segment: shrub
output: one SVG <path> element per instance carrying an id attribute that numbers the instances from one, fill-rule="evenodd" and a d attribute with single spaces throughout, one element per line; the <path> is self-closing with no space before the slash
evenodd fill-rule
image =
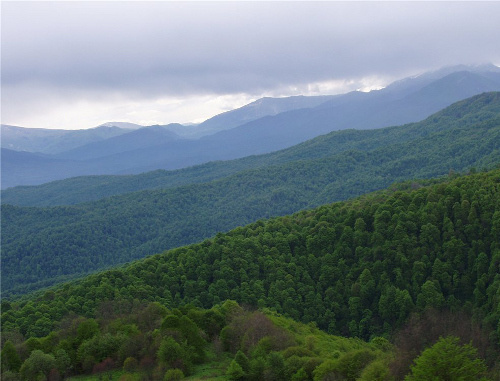
<path id="1" fill-rule="evenodd" d="M 184 378 L 184 374 L 182 371 L 182 370 L 176 368 L 174 369 L 170 369 L 166 372 L 163 380 L 166 381 L 178 381 Z"/>
<path id="2" fill-rule="evenodd" d="M 126 358 L 123 364 L 123 371 L 128 372 L 133 372 L 137 369 L 138 363 L 137 359 L 136 359 L 133 357 L 129 357 L 127 358 Z"/>

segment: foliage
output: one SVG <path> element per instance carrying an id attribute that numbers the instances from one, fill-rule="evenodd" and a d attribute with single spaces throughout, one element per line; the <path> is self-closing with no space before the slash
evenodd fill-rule
<path id="1" fill-rule="evenodd" d="M 141 331 L 116 329 L 120 327 L 137 326 L 137 321 L 144 318 L 144 310 L 154 314 L 158 304 L 138 305 L 130 308 L 126 318 L 116 312 L 103 318 L 86 320 L 73 316 L 72 321 L 61 322 L 61 328 L 52 332 L 45 338 L 38 340 L 45 343 L 47 337 L 52 338 L 49 345 L 45 346 L 46 353 L 34 348 L 22 365 L 19 373 L 4 369 L 1 379 L 15 379 L 21 377 L 29 380 L 46 377 L 52 379 L 74 375 L 87 375 L 89 379 L 140 379 L 148 378 L 174 380 L 197 374 L 197 367 L 193 366 L 193 358 L 202 365 L 214 360 L 217 366 L 223 368 L 216 374 L 225 375 L 225 379 L 244 380 L 276 379 L 310 379 L 315 368 L 324 360 L 328 359 L 334 348 L 342 348 L 342 354 L 361 348 L 368 348 L 370 344 L 343 338 L 333 337 L 308 325 L 303 325 L 269 311 L 249 311 L 242 308 L 232 300 L 206 310 L 187 305 L 168 312 L 160 327 L 146 327 Z M 200 358 L 193 352 L 193 337 L 208 337 L 202 327 L 205 317 L 221 315 L 224 323 L 214 332 L 211 345 L 204 345 L 206 356 Z M 235 355 L 230 352 L 225 354 L 217 353 L 216 342 L 220 340 L 221 332 L 228 327 L 232 327 Z M 84 340 L 80 341 L 81 327 L 93 326 L 91 322 L 98 322 L 98 333 Z M 313 336 L 317 345 L 324 349 L 313 352 L 307 349 Z M 378 352 L 378 358 L 383 358 L 390 354 L 390 349 Z M 188 316 L 197 317 L 192 320 Z"/>
<path id="2" fill-rule="evenodd" d="M 383 188 L 396 181 L 447 175 L 452 168 L 455 172 L 464 172 L 474 168 L 491 168 L 500 161 L 500 120 L 500 94 L 490 92 L 456 104 L 420 123 L 371 131 L 345 131 L 333 133 L 267 156 L 250 158 L 235 162 L 211 164 L 205 167 L 167 174 L 153 173 L 158 189 L 133 192 L 77 205 L 46 208 L 29 208 L 2 204 L 2 289 L 5 296 L 29 292 L 94 271 L 140 258 L 167 249 L 199 241 L 215 234 L 264 218 L 287 214 Z M 51 320 L 41 318 L 30 326 L 33 334 L 42 334 L 51 328 Z M 423 230 L 431 244 L 436 225 L 430 222 Z M 103 283 L 99 296 L 112 298 L 113 287 Z M 364 327 L 351 324 L 349 329 L 363 334 Z M 147 184 L 143 177 L 129 179 L 132 183 Z M 399 305 L 402 317 L 411 305 Z M 123 188 L 119 180 L 115 189 L 141 189 L 133 186 Z M 356 308 L 357 299 L 351 299 L 351 307 Z M 50 193 L 65 194 L 64 189 Z M 405 226 L 401 225 L 398 232 L 404 233 Z M 82 194 L 99 194 L 88 190 Z M 362 220 L 372 229 L 371 222 Z"/>
<path id="3" fill-rule="evenodd" d="M 240 367 L 248 380 L 337 377 L 373 379 L 402 378 L 411 370 L 403 363 L 411 361 L 442 336 L 455 335 L 475 347 L 488 368 L 485 377 L 490 376 L 498 362 L 500 265 L 500 170 L 455 177 L 426 187 L 416 187 L 411 183 L 395 185 L 388 190 L 298 213 L 294 215 L 257 222 L 203 242 L 180 248 L 58 287 L 38 296 L 10 302 L 2 316 L 2 334 L 17 340 L 14 345 L 23 363 L 18 374 L 26 378 L 46 376 L 54 369 L 62 375 L 100 372 L 110 368 L 121 369 L 126 358 L 137 358 L 139 372 L 150 378 L 163 378 L 168 369 L 180 368 L 185 376 L 195 373 L 196 365 L 223 354 L 224 345 L 228 359 L 225 366 Z M 350 339 L 332 336 L 326 332 L 355 337 Z M 385 338 L 394 337 L 396 351 Z M 390 363 L 392 358 L 401 365 L 398 369 Z M 51 321 L 50 329 L 39 321 Z M 256 306 L 268 306 L 257 311 Z"/>
<path id="4" fill-rule="evenodd" d="M 390 369 L 386 360 L 382 359 L 382 360 L 373 361 L 364 368 L 358 380 L 361 381 L 392 381 L 393 377 L 391 376 Z"/>
<path id="5" fill-rule="evenodd" d="M 404 379 L 408 381 L 417 380 L 421 381 L 432 380 L 455 380 L 460 381 L 479 380 L 486 370 L 486 366 L 484 360 L 477 358 L 477 350 L 472 346 L 468 344 L 461 346 L 459 342 L 459 338 L 453 337 L 442 338 L 431 347 L 426 349 L 422 353 L 415 361 L 415 365 L 411 367 L 411 374 Z"/>
<path id="6" fill-rule="evenodd" d="M 133 357 L 127 357 L 124 362 L 123 365 L 123 370 L 126 372 L 132 372 L 136 370 L 138 366 L 138 360 Z"/>
<path id="7" fill-rule="evenodd" d="M 314 380 L 319 381 L 333 379 L 341 379 L 351 381 L 355 381 L 360 375 L 363 370 L 376 356 L 372 351 L 366 349 L 349 352 L 338 359 L 327 361 L 318 366 L 314 372 Z"/>
<path id="8" fill-rule="evenodd" d="M 393 339 L 397 355 L 390 364 L 391 373 L 397 379 L 403 379 L 409 372 L 414 359 L 427 348 L 432 345 L 442 337 L 459 337 L 462 342 L 472 344 L 477 351 L 479 356 L 486 361 L 488 366 L 493 367 L 498 361 L 498 350 L 491 346 L 490 338 L 487 331 L 483 330 L 479 322 L 467 312 L 458 310 L 453 311 L 445 310 L 438 311 L 431 309 L 419 314 L 414 314 L 409 318 L 404 327 L 395 334 Z"/>
<path id="9" fill-rule="evenodd" d="M 49 298 L 42 296 L 35 300 L 24 302 L 5 312 L 2 317 L 4 331 L 18 330 L 25 335 L 32 335 L 41 318 L 54 322 L 70 311 L 90 317 L 96 312 L 98 301 L 111 297 L 129 303 L 135 299 L 158 301 L 169 307 L 189 303 L 206 308 L 232 297 L 242 304 L 268 306 L 295 319 L 314 323 L 328 332 L 365 338 L 390 334 L 406 320 L 411 312 L 442 306 L 452 309 L 465 305 L 493 324 L 498 321 L 498 299 L 493 297 L 499 288 L 498 274 L 500 217 L 498 198 L 499 170 L 452 179 L 448 182 L 413 190 L 404 186 L 344 203 L 336 203 L 286 217 L 257 222 L 195 245 L 180 248 L 135 263 L 123 269 L 104 272 L 54 290 Z M 50 332 L 51 327 L 46 327 L 44 334 Z M 201 346 L 193 341 L 195 347 Z"/>
<path id="10" fill-rule="evenodd" d="M 230 364 L 226 372 L 227 377 L 231 380 L 238 381 L 244 379 L 245 375 L 246 375 L 243 369 L 239 363 L 235 360 L 233 360 Z"/>
<path id="11" fill-rule="evenodd" d="M 15 348 L 13 343 L 8 339 L 5 343 L 1 352 L 1 368 L 6 371 L 10 370 L 14 372 L 18 372 L 21 366 L 21 360 Z"/>
<path id="12" fill-rule="evenodd" d="M 22 365 L 20 371 L 21 379 L 26 380 L 37 380 L 40 374 L 44 377 L 47 377 L 52 369 L 56 368 L 56 362 L 54 356 L 46 354 L 39 350 L 34 350 Z"/>
<path id="13" fill-rule="evenodd" d="M 178 381 L 184 378 L 184 374 L 182 371 L 182 370 L 175 368 L 176 369 L 171 369 L 167 370 L 163 379 L 165 381 Z"/>

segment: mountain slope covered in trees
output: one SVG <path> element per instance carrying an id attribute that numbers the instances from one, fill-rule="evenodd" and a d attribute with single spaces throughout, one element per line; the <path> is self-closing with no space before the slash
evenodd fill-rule
<path id="1" fill-rule="evenodd" d="M 209 182 L 245 170 L 270 167 L 285 164 L 299 160 L 303 161 L 330 157 L 349 151 L 372 151 L 391 145 L 413 141 L 418 138 L 422 138 L 439 131 L 443 132 L 459 126 L 471 128 L 472 124 L 489 119 L 494 119 L 500 115 L 498 93 L 491 93 L 474 97 L 455 104 L 419 123 L 395 127 L 365 131 L 347 130 L 330 133 L 286 149 L 263 155 L 251 156 L 236 160 L 212 162 L 201 165 L 173 171 L 160 170 L 131 176 L 93 176 L 73 178 L 31 187 L 18 187 L 2 191 L 2 202 L 22 206 L 49 206 L 73 204 L 95 200 L 110 196 L 147 189 L 171 188 L 191 184 Z M 474 149 L 475 142 L 465 150 Z M 496 144 L 495 136 L 491 142 Z M 458 169 L 456 165 L 449 168 Z M 427 176 L 421 173 L 420 177 Z M 484 136 L 484 140 L 490 140 Z M 449 141 L 443 141 L 444 145 Z"/>
<path id="2" fill-rule="evenodd" d="M 424 347 L 430 346 L 441 336 L 453 334 L 478 347 L 484 360 L 491 367 L 498 363 L 500 335 L 500 170 L 428 182 L 432 185 L 415 182 L 408 182 L 346 202 L 339 202 L 288 216 L 259 221 L 199 243 L 173 250 L 49 290 L 41 295 L 16 302 L 3 302 L 2 331 L 13 338 L 16 331 L 26 337 L 41 337 L 50 334 L 65 315 L 100 319 L 101 326 L 91 323 L 93 336 L 112 313 L 129 312 L 133 303 L 157 302 L 170 310 L 185 305 L 184 312 L 177 313 L 177 320 L 185 313 L 194 321 L 205 313 L 189 312 L 188 304 L 196 307 L 211 308 L 229 298 L 248 306 L 267 307 L 297 320 L 316 324 L 319 328 L 332 334 L 370 339 L 379 336 L 393 338 L 396 345 L 407 349 L 414 359 L 423 348 L 414 353 L 397 340 L 398 331 L 403 328 L 401 340 L 410 338 Z M 315 376 L 338 372 L 339 363 L 322 361 L 304 379 L 325 379 Z M 134 329 L 123 319 L 110 326 L 106 340 Z M 57 348 L 59 334 L 54 334 L 37 344 L 48 352 Z M 81 367 L 92 365 L 105 359 L 103 352 L 85 364 L 84 349 L 79 349 L 77 358 Z M 176 318 L 164 318 L 162 328 L 180 329 Z M 86 348 L 110 348 L 96 338 Z M 245 338 L 244 334 L 235 337 L 234 354 Z M 435 353 L 444 345 L 458 345 L 452 340 L 436 343 Z M 218 334 L 222 340 L 231 339 L 234 329 Z M 420 323 L 408 320 L 413 312 L 419 314 Z M 394 357 L 403 356 L 403 350 L 397 349 Z M 67 341 L 58 348 L 72 348 Z M 387 370 L 389 366 L 385 363 L 378 366 Z M 482 372 L 486 367 L 482 365 L 475 368 Z M 61 324 L 71 330 L 71 323 Z M 367 363 L 376 360 L 374 354 Z M 410 370 L 400 370 L 403 376 Z M 346 379 L 357 380 L 358 375 Z M 113 341 L 118 347 L 123 342 Z M 418 369 L 413 370 L 418 380 Z M 157 356 L 165 352 L 158 349 Z"/>
<path id="3" fill-rule="evenodd" d="M 448 174 L 450 168 L 460 172 L 468 170 L 472 167 L 487 168 L 500 162 L 500 117 L 500 93 L 489 93 L 459 103 L 424 122 L 395 129 L 386 129 L 390 133 L 414 135 L 415 139 L 365 151 L 354 150 L 308 160 L 300 160 L 303 146 L 295 151 L 297 160 L 280 165 L 245 171 L 208 183 L 189 185 L 170 189 L 136 192 L 84 204 L 46 208 L 19 207 L 3 204 L 2 209 L 2 286 L 4 294 L 26 292 L 77 275 L 133 260 L 171 248 L 202 240 L 215 234 L 263 218 L 289 214 L 299 210 L 347 198 L 385 187 L 394 182 L 418 177 L 425 178 Z M 304 143 L 319 155 L 321 144 L 314 142 Z"/>

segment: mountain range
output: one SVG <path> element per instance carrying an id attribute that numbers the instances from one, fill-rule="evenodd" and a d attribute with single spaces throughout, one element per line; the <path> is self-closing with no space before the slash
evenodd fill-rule
<path id="1" fill-rule="evenodd" d="M 132 131 L 117 127 L 102 126 L 94 129 L 69 132 L 62 136 L 73 136 L 71 143 L 57 143 L 66 141 L 60 136 L 56 137 L 44 132 L 45 143 L 32 143 L 30 137 L 31 131 L 2 125 L 2 189 L 19 185 L 35 185 L 66 178 L 85 175 L 122 174 L 135 174 L 160 169 L 178 169 L 217 160 L 227 160 L 277 151 L 294 145 L 328 132 L 352 128 L 359 129 L 371 129 L 419 121 L 456 101 L 484 92 L 500 90 L 500 69 L 494 65 L 475 67 L 462 66 L 447 68 L 396 82 L 381 90 L 366 93 L 352 92 L 343 95 L 316 97 L 264 98 L 241 108 L 218 115 L 196 126 L 184 126 L 177 124 L 144 127 Z"/>
<path id="2" fill-rule="evenodd" d="M 332 132 L 288 149 L 270 154 L 176 171 L 169 174 L 161 171 L 122 178 L 112 186 L 85 182 L 86 178 L 70 179 L 39 187 L 31 187 L 19 194 L 15 189 L 4 191 L 2 195 L 2 289 L 4 294 L 24 292 L 42 287 L 89 271 L 93 271 L 143 257 L 166 249 L 194 242 L 259 219 L 282 215 L 351 197 L 386 187 L 395 181 L 399 181 L 448 175 L 450 171 L 461 172 L 495 167 L 500 161 L 500 92 L 482 94 L 454 104 L 419 123 L 366 131 L 352 130 Z M 82 203 L 90 193 L 100 198 L 107 195 L 94 191 L 100 187 L 109 197 Z M 9 205 L 4 202 L 26 205 L 62 205 L 50 207 L 24 207 Z M 137 190 L 148 185 L 156 184 L 156 189 Z M 167 184 L 158 189 L 162 181 Z M 78 205 L 70 206 L 68 200 Z M 81 183 L 75 187 L 75 180 Z"/>
<path id="3" fill-rule="evenodd" d="M 83 378 L 119 380 L 151 379 L 304 380 L 411 380 L 451 378 L 500 380 L 500 91 L 493 91 L 498 84 L 498 67 L 451 67 L 396 82 L 381 91 L 322 97 L 265 98 L 197 125 L 141 126 L 113 121 L 92 129 L 71 132 L 1 127 L 10 148 L 2 148 L 2 180 L 13 181 L 13 167 L 19 179 L 42 182 L 52 170 L 62 179 L 37 185 L 11 187 L 1 191 L 2 264 L 1 269 L 1 380 L 19 380 Z M 99 167 L 102 172 L 132 172 L 163 165 L 181 166 L 173 170 L 158 169 L 137 174 L 73 176 Z M 416 122 L 405 122 L 426 113 L 431 114 Z M 453 99 L 468 94 L 473 96 L 448 104 Z"/>

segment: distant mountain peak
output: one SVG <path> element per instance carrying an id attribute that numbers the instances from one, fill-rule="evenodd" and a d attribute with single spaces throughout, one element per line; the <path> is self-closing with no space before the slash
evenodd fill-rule
<path id="1" fill-rule="evenodd" d="M 126 122 L 107 122 L 97 126 L 100 127 L 117 127 L 127 129 L 138 129 L 144 127 L 144 126 L 132 123 Z"/>

